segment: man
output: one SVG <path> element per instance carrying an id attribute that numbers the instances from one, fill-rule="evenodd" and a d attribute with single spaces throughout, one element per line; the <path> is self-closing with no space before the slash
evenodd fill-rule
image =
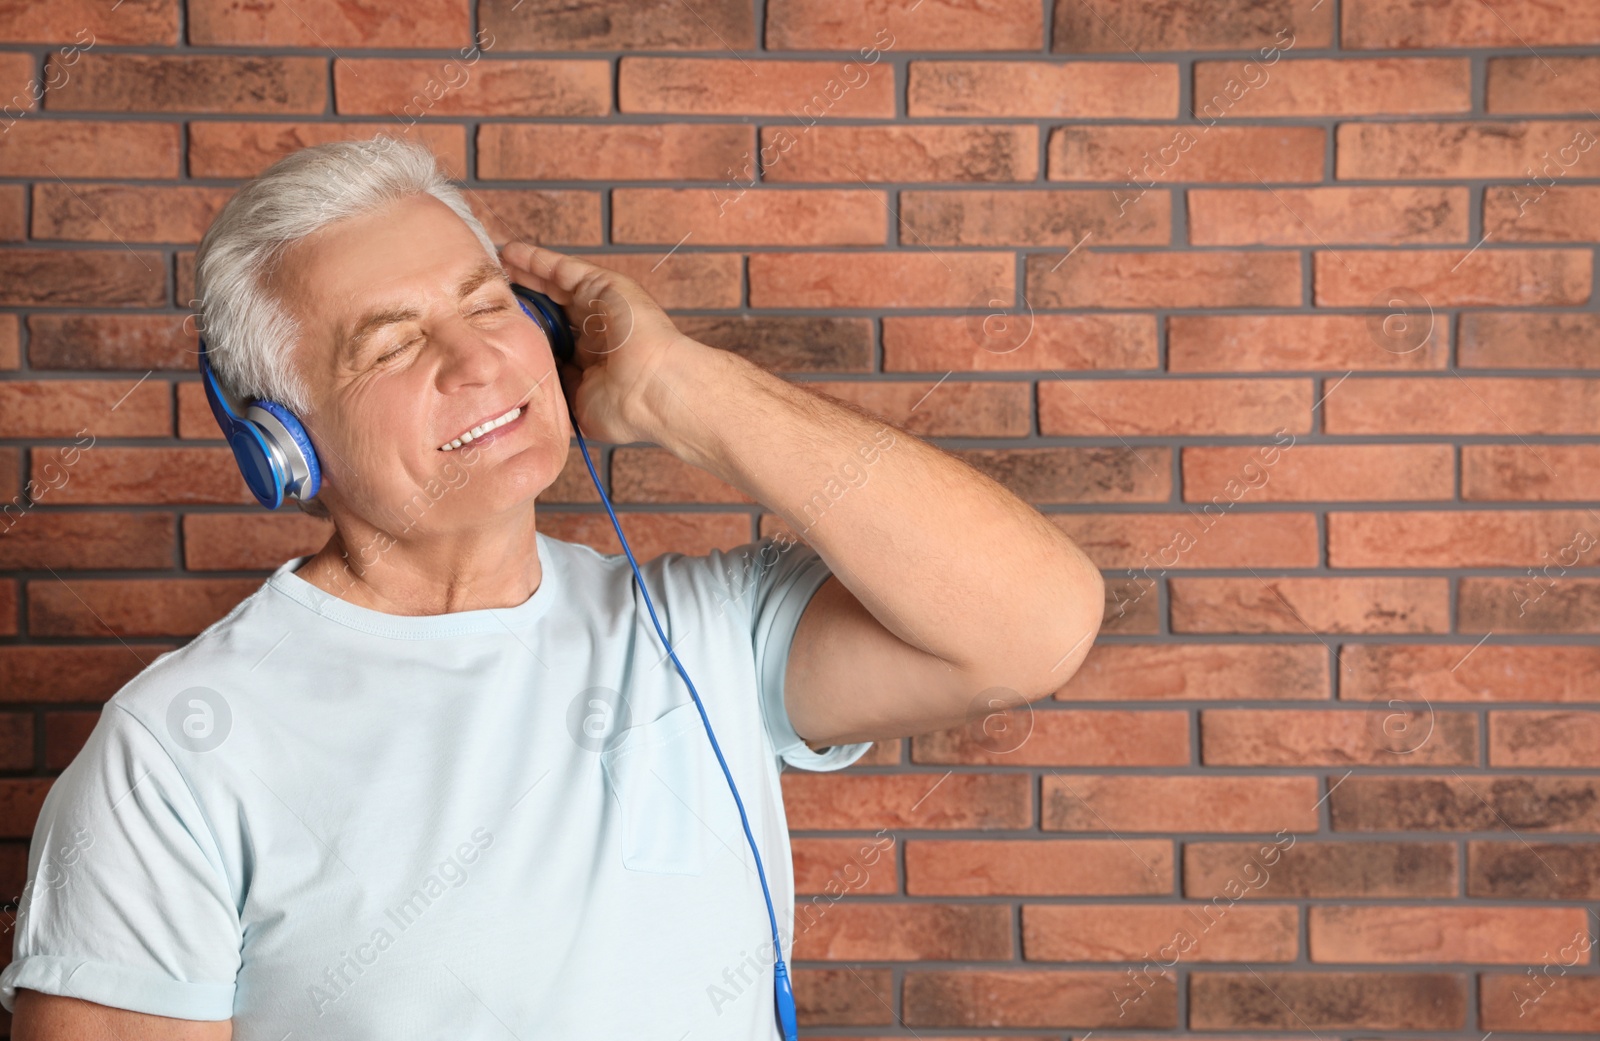
<path id="1" fill-rule="evenodd" d="M 664 627 L 700 693 L 760 845 L 789 956 L 794 898 L 779 769 L 839 770 L 875 742 L 943 728 L 1056 691 L 1079 665 L 1100 625 L 1103 583 L 1083 553 L 1033 509 L 956 459 L 858 410 L 792 385 L 738 356 L 685 337 L 635 281 L 576 258 L 517 243 L 501 255 L 425 150 L 383 139 L 316 146 L 285 158 L 241 190 L 219 215 L 196 256 L 203 328 L 220 379 L 237 398 L 265 397 L 293 408 L 323 464 L 321 493 L 304 506 L 331 518 L 335 532 L 321 552 L 285 562 L 254 594 L 180 650 L 161 656 L 110 700 L 85 747 L 51 789 L 35 832 L 12 962 L 0 979 L 17 1040 L 340 1038 L 774 1038 L 769 919 L 738 814 L 692 701 L 654 631 L 626 560 L 536 532 L 535 501 L 566 465 L 571 424 L 549 343 L 515 303 L 510 280 L 550 295 L 582 330 L 576 366 L 562 374 L 586 439 L 656 443 L 778 513 L 806 543 L 770 538 L 700 558 L 668 553 L 641 566 Z"/>

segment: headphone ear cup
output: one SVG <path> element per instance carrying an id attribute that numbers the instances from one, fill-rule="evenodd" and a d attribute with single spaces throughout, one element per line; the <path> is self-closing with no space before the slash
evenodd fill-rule
<path id="1" fill-rule="evenodd" d="M 576 349 L 575 338 L 570 322 L 564 310 L 547 295 L 514 283 L 511 287 L 526 315 L 542 328 L 550 342 L 553 354 L 558 361 L 572 362 Z"/>
<path id="2" fill-rule="evenodd" d="M 252 404 L 246 415 L 258 410 L 271 416 L 287 437 L 289 443 L 285 445 L 282 438 L 276 439 L 287 458 L 289 472 L 284 483 L 287 492 L 296 484 L 299 489 L 294 495 L 302 501 L 316 496 L 320 489 L 320 465 L 315 449 L 302 425 L 289 409 L 279 403 L 267 400 L 259 400 Z M 271 430 L 273 424 L 253 415 L 257 423 Z"/>

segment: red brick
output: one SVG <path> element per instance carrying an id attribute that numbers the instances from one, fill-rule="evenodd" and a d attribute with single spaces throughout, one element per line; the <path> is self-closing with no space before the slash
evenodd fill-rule
<path id="1" fill-rule="evenodd" d="M 2 185 L 0 189 L 0 240 L 11 242 L 21 242 L 27 238 L 27 224 L 25 216 L 27 189 L 22 185 Z"/>
<path id="2" fill-rule="evenodd" d="M 1467 254 L 1465 250 L 1435 250 L 1315 252 L 1313 270 L 1315 303 L 1319 306 L 1378 307 L 1395 288 L 1418 295 L 1432 308 L 1468 305 L 1544 305 L 1581 304 L 1589 301 L 1593 270 L 1591 250 L 1565 249 L 1499 249 L 1484 247 Z"/>
<path id="3" fill-rule="evenodd" d="M 1321 127 L 1266 126 L 1238 127 L 1185 124 L 1174 126 L 1071 126 L 1054 129 L 1048 141 L 1048 179 L 1064 181 L 1109 181 L 1119 183 L 1131 204 L 1152 185 L 1170 183 L 1238 182 L 1253 185 L 1268 182 L 1321 182 L 1328 136 Z"/>
<path id="4" fill-rule="evenodd" d="M 603 240 L 600 196 L 598 192 L 574 190 L 484 189 L 466 188 L 463 195 L 493 241 L 498 244 L 516 240 L 551 246 L 575 245 L 598 246 Z"/>
<path id="5" fill-rule="evenodd" d="M 1167 502 L 1170 497 L 1170 449 L 1158 446 L 1142 446 L 1140 450 L 1121 447 L 1055 447 L 1035 449 L 956 450 L 955 454 L 1030 503 L 1113 502 Z"/>
<path id="6" fill-rule="evenodd" d="M 1453 770 L 1450 775 L 1393 777 L 1350 775 L 1328 778 L 1330 785 L 1339 782 L 1328 795 L 1331 822 L 1335 831 L 1487 831 L 1505 834 L 1521 832 L 1593 832 L 1600 827 L 1600 783 L 1593 774 L 1568 777 L 1506 774 L 1466 777 Z"/>
<path id="7" fill-rule="evenodd" d="M 18 604 L 17 583 L 9 580 L 0 580 L 0 635 L 15 635 L 19 632 L 18 619 Z"/>
<path id="8" fill-rule="evenodd" d="M 133 568 L 166 569 L 173 565 L 175 525 L 172 515 L 148 513 L 50 513 L 35 508 L 0 531 L 0 567 L 21 570 L 128 569 Z M 54 493 L 44 495 L 43 502 L 55 503 Z"/>
<path id="9" fill-rule="evenodd" d="M 899 892 L 897 873 L 897 841 L 888 836 L 865 838 L 803 838 L 791 840 L 795 891 L 801 895 L 817 893 L 829 894 L 894 895 Z"/>
<path id="10" fill-rule="evenodd" d="M 1365 511 L 1350 513 L 1332 512 L 1327 515 L 1329 565 L 1333 567 L 1414 568 L 1536 567 L 1545 562 L 1580 560 L 1584 549 L 1590 550 L 1591 566 L 1600 542 L 1600 526 L 1588 510 L 1451 510 L 1447 511 Z"/>
<path id="11" fill-rule="evenodd" d="M 1219 1030 L 1232 1028 L 1309 1030 L 1347 1028 L 1387 1030 L 1458 1030 L 1466 1026 L 1468 991 L 1466 976 L 1441 973 L 1256 971 L 1245 972 L 1200 972 L 1190 975 L 1190 1028 L 1200 1030 Z"/>
<path id="12" fill-rule="evenodd" d="M 1484 230 L 1498 241 L 1571 242 L 1589 242 L 1600 238 L 1600 186 L 1558 186 L 1545 188 L 1542 183 L 1532 186 L 1486 188 L 1484 202 Z"/>
<path id="13" fill-rule="evenodd" d="M 1301 189 L 1194 189 L 1187 192 L 1189 238 L 1194 245 L 1305 245 L 1468 242 L 1468 190 L 1464 188 L 1329 188 Z"/>
<path id="14" fill-rule="evenodd" d="M 1289 252 L 1131 252 L 1099 253 L 1082 248 L 1075 253 L 1031 255 L 1026 258 L 1027 298 L 1037 307 L 1089 308 L 1288 307 L 1300 305 L 1302 297 L 1300 255 Z"/>
<path id="15" fill-rule="evenodd" d="M 981 764 L 1015 766 L 1056 765 L 1082 767 L 1184 766 L 1190 763 L 1188 713 L 1179 711 L 1036 709 L 1025 705 L 1011 712 L 973 718 L 964 726 L 917 735 L 912 740 L 912 761 L 921 764 Z"/>
<path id="16" fill-rule="evenodd" d="M 1538 114 L 1580 114 L 1593 106 L 1593 100 L 1600 95 L 1600 56 L 1544 56 L 1531 57 L 1494 57 L 1487 60 L 1487 78 L 1485 110 L 1491 113 Z"/>
<path id="17" fill-rule="evenodd" d="M 1259 962 L 1294 962 L 1298 945 L 1298 910 L 1291 906 L 1216 909 L 1204 904 L 1148 905 L 1077 905 L 1024 905 L 1022 915 L 1024 957 L 1029 960 L 1089 962 L 1163 960 L 1180 955 L 1185 962 L 1242 961 Z"/>
<path id="18" fill-rule="evenodd" d="M 6 148 L 0 148 L 0 177 L 55 177 L 69 173 L 75 177 L 175 178 L 179 175 L 180 127 L 173 123 L 22 119 L 6 130 Z"/>
<path id="19" fill-rule="evenodd" d="M 82 454 L 72 468 L 70 482 L 50 495 L 54 504 L 242 504 L 255 502 L 245 483 L 230 450 L 225 447 L 201 448 L 122 447 L 97 445 Z M 33 467 L 37 467 L 55 451 L 37 448 L 33 450 Z M 221 437 L 212 421 L 212 436 Z"/>
<path id="20" fill-rule="evenodd" d="M 657 180 L 668 170 L 673 179 L 691 181 L 748 182 L 754 179 L 755 129 L 743 124 L 487 124 L 479 126 L 476 141 L 478 177 L 487 180 L 593 180 L 598 181 Z"/>
<path id="21" fill-rule="evenodd" d="M 1564 577 L 1556 581 L 1526 575 L 1516 578 L 1461 578 L 1458 593 L 1458 630 L 1464 633 L 1600 633 L 1600 580 Z"/>
<path id="22" fill-rule="evenodd" d="M 626 113 L 648 112 L 723 115 L 761 115 L 788 116 L 802 123 L 831 117 L 888 118 L 894 116 L 894 69 L 883 60 L 869 66 L 849 59 L 837 61 L 763 60 L 758 74 L 744 59 L 655 57 L 627 55 L 620 59 L 617 92 L 619 111 Z"/>
<path id="23" fill-rule="evenodd" d="M 1313 831 L 1317 828 L 1317 781 L 1315 777 L 1249 776 L 1220 776 L 1062 775 L 1053 773 L 1042 780 L 1042 828 L 1047 831 L 1179 832 L 1193 828 L 1198 821 L 1204 821 L 1207 832 L 1253 832 L 1279 829 Z"/>
<path id="24" fill-rule="evenodd" d="M 178 0 L 156 0 L 107 6 L 94 0 L 55 0 L 48 4 L 17 4 L 0 13 L 0 37 L 12 43 L 59 43 L 70 49 L 110 45 L 174 45 L 178 43 Z"/>
<path id="25" fill-rule="evenodd" d="M 1319 559 L 1319 538 L 1314 514 L 1266 514 L 1202 515 L 1186 512 L 1179 514 L 1151 513 L 1100 514 L 1052 514 L 1049 519 L 1072 538 L 1101 569 L 1137 569 L 1153 580 L 1173 568 L 1316 567 Z"/>
<path id="26" fill-rule="evenodd" d="M 781 372 L 866 372 L 874 370 L 873 352 L 874 332 L 872 319 L 864 317 L 753 315 L 672 315 L 673 322 L 682 333 L 703 343 L 738 353 L 764 367 Z"/>
<path id="27" fill-rule="evenodd" d="M 291 4 L 283 0 L 258 0 L 247 4 L 229 0 L 190 0 L 188 7 L 188 43 L 200 46 L 295 47 L 325 50 L 369 47 L 414 48 L 424 41 L 432 49 L 471 47 L 474 42 L 468 5 L 460 0 L 429 0 L 377 7 L 336 4 Z M 494 38 L 486 33 L 483 42 L 491 46 Z"/>
<path id="28" fill-rule="evenodd" d="M 1335 131 L 1336 176 L 1340 179 L 1377 179 L 1508 178 L 1520 181 L 1531 178 L 1547 156 L 1555 156 L 1565 147 L 1569 154 L 1592 151 L 1595 141 L 1592 124 L 1580 121 L 1489 121 L 1436 123 L 1343 123 Z"/>
<path id="29" fill-rule="evenodd" d="M 782 780 L 789 825 L 793 831 L 847 828 L 986 829 L 1028 828 L 1033 816 L 1030 778 L 1020 774 L 956 774 L 929 771 L 891 775 L 862 776 L 843 773 L 785 773 Z"/>
<path id="30" fill-rule="evenodd" d="M 1600 43 L 1600 10 L 1582 5 L 1553 7 L 1536 0 L 1500 0 L 1492 6 L 1462 2 L 1441 5 L 1433 0 L 1347 0 L 1342 9 L 1341 43 L 1348 49 L 1409 49 L 1443 47 L 1492 47 L 1523 48 Z"/>
<path id="31" fill-rule="evenodd" d="M 1039 382 L 1039 431 L 1047 435 L 1116 436 L 1263 434 L 1279 431 L 1304 432 L 1310 430 L 1311 384 L 1303 379 L 1173 379 L 1149 380 L 1090 379 Z"/>
<path id="32" fill-rule="evenodd" d="M 1172 315 L 1167 318 L 1168 368 L 1173 371 L 1241 372 L 1246 371 L 1388 369 L 1443 369 L 1448 361 L 1448 323 L 1445 316 L 1425 312 L 1414 327 L 1384 325 L 1384 316 L 1330 315 Z"/>
<path id="33" fill-rule="evenodd" d="M 1548 955 L 1541 952 L 1536 967 L 1509 974 L 1481 974 L 1480 979 L 1480 1027 L 1490 1031 L 1550 1031 L 1591 1032 L 1600 1013 L 1600 977 L 1569 975 L 1565 967 L 1581 961 L 1593 946 L 1579 934 L 1566 935 Z"/>
<path id="34" fill-rule="evenodd" d="M 985 61 L 917 61 L 908 63 L 907 111 L 910 117 L 972 116 L 1085 119 L 1116 118 L 1152 119 L 1173 118 L 1178 114 L 1179 86 L 1177 66 L 1171 63 Z"/>
<path id="35" fill-rule="evenodd" d="M 45 714 L 45 768 L 52 770 L 64 769 L 85 745 L 100 716 L 98 711 L 68 712 L 49 712 Z"/>
<path id="36" fill-rule="evenodd" d="M 234 190 L 193 186 L 153 187 L 106 184 L 69 184 L 59 182 L 36 184 L 33 189 L 32 238 L 109 242 L 150 242 L 196 244 Z"/>
<path id="37" fill-rule="evenodd" d="M 333 531 L 331 522 L 314 518 L 295 510 L 290 512 L 256 513 L 247 515 L 212 513 L 186 515 L 183 520 L 185 568 L 192 571 L 217 570 L 274 570 L 289 559 L 314 554 L 326 544 Z"/>
<path id="38" fill-rule="evenodd" d="M 1332 45 L 1333 9 L 1308 7 L 1286 0 L 1177 0 L 1157 8 L 1140 5 L 1061 5 L 1055 15 L 1052 50 L 1080 53 L 1139 54 L 1151 51 L 1230 50 L 1297 47 L 1305 50 Z"/>
<path id="39" fill-rule="evenodd" d="M 1044 42 L 1041 7 L 1030 0 L 1001 0 L 981 8 L 955 4 L 933 3 L 926 7 L 874 9 L 840 4 L 825 0 L 773 0 L 766 6 L 766 48 L 770 50 L 841 50 L 857 52 L 875 47 L 914 51 L 949 50 L 1040 50 Z"/>
<path id="40" fill-rule="evenodd" d="M 664 259 L 652 253 L 638 254 L 574 252 L 575 256 L 626 275 L 638 282 L 665 308 L 702 309 L 730 309 L 739 307 L 741 302 L 742 256 L 735 253 L 699 254 L 680 249 Z"/>
<path id="41" fill-rule="evenodd" d="M 984 971 L 964 969 L 908 972 L 905 977 L 902 1026 L 909 1027 L 1159 1027 L 1168 1028 L 1177 1026 L 1176 988 L 1170 976 L 1155 976 L 1139 990 L 1121 971 L 1047 970 L 1012 970 Z"/>
<path id="42" fill-rule="evenodd" d="M 0 714 L 0 769 L 17 770 L 28 770 L 34 767 L 33 743 L 34 739 L 33 717 L 30 713 L 4 712 Z"/>
<path id="43" fill-rule="evenodd" d="M 1404 444 L 1358 445 L 1297 444 L 1280 451 L 1270 465 L 1259 456 L 1260 449 L 1253 446 L 1196 446 L 1182 448 L 1184 501 L 1211 500 L 1233 480 L 1241 483 L 1253 501 L 1304 502 L 1451 499 L 1453 495 L 1453 449 L 1450 445 Z"/>
<path id="44" fill-rule="evenodd" d="M 1471 69 L 1467 58 L 1291 59 L 1277 62 L 1269 53 L 1264 59 L 1196 62 L 1193 109 L 1196 118 L 1208 122 L 1224 117 L 1303 116 L 1339 116 L 1470 112 L 1471 108 Z"/>
<path id="45" fill-rule="evenodd" d="M 1014 292 L 1014 262 L 1011 254 L 986 252 L 932 252 L 918 248 L 900 251 L 868 253 L 753 253 L 749 258 L 749 304 L 755 308 L 889 308 L 950 306 L 952 300 L 965 302 L 977 299 L 981 292 L 993 291 L 1005 295 Z"/>
<path id="46" fill-rule="evenodd" d="M 47 108 L 59 111 L 322 113 L 326 106 L 326 59 L 318 57 L 105 54 L 87 53 L 57 74 L 66 78 L 65 84 L 47 94 Z M 52 68 L 62 60 L 54 54 L 48 59 Z"/>
<path id="47" fill-rule="evenodd" d="M 893 998 L 891 970 L 847 968 L 835 970 L 807 969 L 792 970 L 798 1022 L 807 1026 L 819 1023 L 856 1025 L 888 1025 L 896 1022 L 896 1015 L 890 1002 Z"/>
<path id="48" fill-rule="evenodd" d="M 601 0 L 577 6 L 557 0 L 485 0 L 477 5 L 480 24 L 492 35 L 492 46 L 504 50 L 572 51 L 593 50 L 692 50 L 753 49 L 756 45 L 752 7 L 737 0 L 703 0 L 697 4 L 645 5 L 628 0 Z"/>
<path id="49" fill-rule="evenodd" d="M 696 246 L 721 245 L 782 246 L 807 245 L 886 245 L 890 215 L 885 192 L 855 189 L 747 189 L 743 186 L 716 189 L 618 188 L 612 191 L 612 241 L 621 244 L 651 244 L 674 245 L 690 237 Z"/>
<path id="50" fill-rule="evenodd" d="M 1396 905 L 1348 907 L 1313 906 L 1308 911 L 1308 938 L 1311 961 L 1321 962 L 1405 964 L 1411 962 L 1497 964 L 1537 964 L 1547 952 L 1587 928 L 1586 914 L 1582 908 L 1395 906 Z"/>
<path id="51" fill-rule="evenodd" d="M 398 127 L 393 123 L 353 123 L 197 121 L 188 123 L 188 159 L 190 176 L 197 178 L 247 179 L 260 173 L 281 157 L 309 146 L 332 141 L 365 140 L 382 135 L 426 145 L 440 160 L 442 168 L 455 180 L 466 178 L 466 133 L 463 127 L 423 123 Z"/>
<path id="52" fill-rule="evenodd" d="M 0 689 L 9 692 L 6 703 L 63 703 L 107 700 L 160 655 L 173 649 L 172 645 L 140 645 L 136 648 L 123 643 L 103 645 L 0 646 Z"/>
<path id="53" fill-rule="evenodd" d="M 57 579 L 28 582 L 28 622 L 30 634 L 37 636 L 121 637 L 144 636 L 192 636 L 219 619 L 262 584 L 256 579 L 167 579 L 107 580 L 74 578 L 69 585 Z"/>
<path id="54" fill-rule="evenodd" d="M 998 905 L 956 904 L 845 904 L 834 905 L 812 920 L 805 904 L 796 909 L 797 931 L 793 956 L 795 960 L 947 961 L 958 960 L 992 961 L 1009 959 L 1012 952 L 1010 908 Z"/>
<path id="55" fill-rule="evenodd" d="M 1445 578 L 1339 577 L 1253 577 L 1245 578 L 1175 578 L 1170 580 L 1173 632 L 1277 632 L 1304 635 L 1319 633 L 1404 633 L 1449 631 L 1448 586 Z"/>
<path id="56" fill-rule="evenodd" d="M 1514 839 L 1509 841 L 1468 841 L 1467 895 L 1502 899 L 1593 900 L 1600 897 L 1600 843 L 1528 842 Z M 1574 949 L 1569 947 L 1563 957 L 1570 961 Z"/>
<path id="57" fill-rule="evenodd" d="M 92 251 L 32 249 L 11 249 L 0 252 L 0 306 L 91 307 L 161 307 L 165 293 L 165 274 L 160 253 L 122 249 Z"/>
<path id="58" fill-rule="evenodd" d="M 1128 244 L 1168 244 L 1171 240 L 1170 200 L 1164 193 L 1147 200 L 1144 205 L 1123 211 L 1111 190 L 1066 191 L 1062 190 L 1026 191 L 909 191 L 900 193 L 901 239 L 924 246 L 1072 246 L 1091 235 L 1097 245 Z"/>
<path id="59" fill-rule="evenodd" d="M 1600 499 L 1600 445 L 1528 444 L 1464 445 L 1462 449 L 1462 498 L 1468 500 L 1564 501 Z"/>
<path id="60" fill-rule="evenodd" d="M 884 418 L 916 435 L 926 437 L 1027 437 L 1031 428 L 1032 395 L 1027 384 L 1011 381 L 984 382 L 947 380 L 943 382 L 874 380 L 869 382 L 842 381 L 812 382 L 802 384 L 810 389 L 853 404 Z"/>
<path id="61" fill-rule="evenodd" d="M 1600 768 L 1600 714 L 1586 710 L 1572 711 L 1494 711 L 1489 713 L 1489 764 L 1495 767 Z"/>
<path id="62" fill-rule="evenodd" d="M 1352 711 L 1257 709 L 1206 710 L 1201 712 L 1202 761 L 1206 766 L 1281 767 L 1362 765 L 1401 769 L 1477 765 L 1479 744 L 1477 717 L 1469 712 L 1434 712 L 1431 706 L 1392 706 Z"/>
<path id="63" fill-rule="evenodd" d="M 1156 324 L 1152 316 L 1034 314 L 1027 308 L 997 302 L 966 317 L 892 316 L 883 318 L 883 371 L 1031 371 L 1035 370 L 1152 369 L 1157 365 Z"/>
<path id="64" fill-rule="evenodd" d="M 1059 700 L 1082 701 L 1198 701 L 1259 699 L 1282 700 L 1326 700 L 1330 688 L 1327 650 L 1313 644 L 1159 644 L 1095 643 L 1071 680 L 1053 696 Z"/>
<path id="65" fill-rule="evenodd" d="M 0 316 L 0 369 L 17 370 L 21 361 L 20 336 L 20 316 L 14 315 Z"/>
<path id="66" fill-rule="evenodd" d="M 1600 357 L 1592 347 L 1600 335 L 1600 316 L 1589 314 L 1467 312 L 1461 315 L 1458 344 L 1459 364 L 1464 367 L 1507 368 L 1600 368 Z"/>
<path id="67" fill-rule="evenodd" d="M 793 131 L 785 125 L 761 128 L 762 181 L 767 182 L 979 182 L 1034 181 L 1039 173 L 1039 129 L 1034 126 L 953 125 L 881 126 L 839 126 L 820 124 Z M 751 179 L 748 155 L 742 163 L 730 163 L 731 171 L 721 176 Z M 683 176 L 675 164 L 673 173 Z"/>
<path id="68" fill-rule="evenodd" d="M 31 836 L 45 797 L 52 784 L 51 779 L 16 778 L 0 780 L 0 837 L 26 839 Z"/>
<path id="69" fill-rule="evenodd" d="M 1594 406 L 1600 383 L 1594 380 L 1525 377 L 1415 378 L 1347 379 L 1324 404 L 1324 422 L 1327 433 L 1482 434 L 1505 436 L 1520 434 L 1593 434 L 1600 431 L 1600 411 Z"/>
<path id="70" fill-rule="evenodd" d="M 1164 839 L 1087 839 L 906 841 L 905 846 L 907 894 L 924 896 L 1078 896 L 1167 895 L 1172 891 L 1174 878 L 1171 841 Z"/>
<path id="71" fill-rule="evenodd" d="M 1345 700 L 1410 700 L 1432 702 L 1506 702 L 1529 701 L 1581 702 L 1600 701 L 1600 691 L 1591 680 L 1600 666 L 1600 647 L 1507 645 L 1490 642 L 1482 645 L 1394 644 L 1344 644 L 1340 650 L 1340 699 Z"/>
<path id="72" fill-rule="evenodd" d="M 1459 895 L 1456 844 L 1441 842 L 1334 842 L 1286 836 L 1267 842 L 1185 842 L 1183 853 L 1184 896 L 1194 899 L 1225 897 L 1230 900 L 1328 898 L 1447 898 Z"/>
<path id="73" fill-rule="evenodd" d="M 171 432 L 170 389 L 164 382 L 149 380 L 142 381 L 106 380 L 0 381 L 0 436 L 17 437 L 78 438 L 83 430 L 99 437 L 136 437 L 165 436 Z M 91 451 L 86 440 L 81 446 L 86 455 Z"/>
<path id="74" fill-rule="evenodd" d="M 29 364 L 32 369 L 103 370 L 136 370 L 147 369 L 192 370 L 196 365 L 197 340 L 193 324 L 178 316 L 134 314 L 37 314 L 28 316 L 29 344 Z"/>
<path id="75" fill-rule="evenodd" d="M 334 63 L 335 108 L 340 115 L 390 115 L 408 125 L 422 118 L 471 115 L 510 116 L 596 116 L 610 113 L 610 70 L 608 62 L 592 60 L 522 59 L 485 58 L 472 58 L 417 59 L 377 58 L 340 59 Z"/>

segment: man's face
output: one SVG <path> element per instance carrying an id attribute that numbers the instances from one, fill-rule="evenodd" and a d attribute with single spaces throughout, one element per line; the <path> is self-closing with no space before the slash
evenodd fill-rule
<path id="1" fill-rule="evenodd" d="M 500 266 L 456 213 L 426 193 L 398 201 L 369 215 L 340 222 L 290 247 L 283 260 L 276 286 L 304 331 L 291 359 L 308 383 L 314 411 L 302 419 L 317 449 L 325 481 L 320 498 L 336 511 L 341 506 L 397 538 L 408 532 L 437 534 L 491 521 L 494 515 L 525 507 L 560 474 L 572 431 L 549 343 L 541 329 L 523 313 Z M 521 406 L 522 414 L 512 423 L 449 452 L 439 447 Z"/>

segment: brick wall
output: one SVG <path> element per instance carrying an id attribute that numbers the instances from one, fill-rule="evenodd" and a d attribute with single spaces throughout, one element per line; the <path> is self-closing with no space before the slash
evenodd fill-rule
<path id="1" fill-rule="evenodd" d="M 232 188 L 295 147 L 389 128 L 435 148 L 492 231 L 603 260 L 640 280 L 694 336 L 875 410 L 962 455 L 1036 505 L 1094 554 L 1111 587 L 1102 639 L 1071 684 L 1008 722 L 887 744 L 839 775 L 785 775 L 800 888 L 796 982 L 811 1036 L 1139 1036 L 1376 1038 L 1600 1034 L 1594 907 L 1600 899 L 1600 408 L 1593 251 L 1600 229 L 1600 6 L 1585 0 L 1061 0 L 860 4 L 822 0 L 602 2 L 419 0 L 403 5 L 66 0 L 0 8 L 0 239 L 0 568 L 0 888 L 17 893 L 38 803 L 111 694 L 146 663 L 218 618 L 286 558 L 317 549 L 328 529 L 296 512 L 260 513 L 220 443 L 193 372 L 192 249 Z M 608 451 L 610 485 L 640 556 L 733 545 L 773 529 L 756 505 L 652 448 Z M 540 515 L 551 534 L 617 550 L 577 456 Z"/>

